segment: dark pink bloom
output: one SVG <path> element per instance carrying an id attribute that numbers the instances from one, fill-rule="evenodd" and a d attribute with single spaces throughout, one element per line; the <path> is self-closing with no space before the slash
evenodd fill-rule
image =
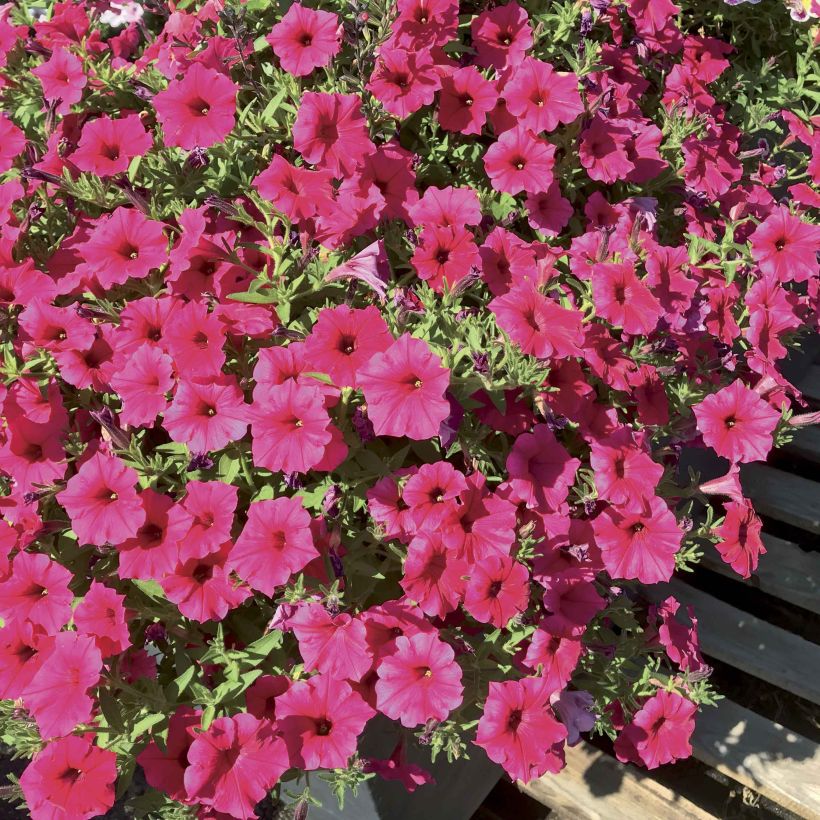
<path id="1" fill-rule="evenodd" d="M 146 747 L 137 757 L 137 761 L 143 769 L 148 783 L 174 800 L 181 801 L 187 800 L 184 779 L 185 772 L 189 764 L 187 755 L 191 745 L 198 736 L 193 729 L 201 727 L 201 712 L 186 706 L 179 706 L 169 719 L 165 748 L 161 749 L 155 740 L 151 740 Z"/>
<path id="2" fill-rule="evenodd" d="M 190 480 L 185 486 L 186 494 L 182 501 L 182 506 L 191 518 L 190 528 L 179 544 L 179 556 L 183 562 L 194 557 L 200 557 L 219 550 L 224 543 L 230 539 L 238 497 L 238 487 L 219 481 L 202 481 Z"/>
<path id="3" fill-rule="evenodd" d="M 78 249 L 84 260 L 90 266 L 97 281 L 106 289 L 124 283 L 130 278 L 145 279 L 152 270 L 158 268 L 166 262 L 168 257 L 167 242 L 162 223 L 149 219 L 135 208 L 119 207 L 110 214 L 98 220 L 90 238 Z"/>
<path id="4" fill-rule="evenodd" d="M 532 131 L 523 126 L 518 126 L 503 133 L 484 155 L 484 166 L 493 188 L 498 191 L 515 195 L 523 191 L 533 193 L 548 190 L 553 182 L 553 173 L 555 145 L 535 136 Z"/>
<path id="5" fill-rule="evenodd" d="M 409 51 L 399 48 L 382 48 L 375 62 L 374 70 L 366 87 L 388 112 L 401 119 L 405 118 L 426 105 L 432 103 L 441 81 L 430 53 L 426 50 Z"/>
<path id="6" fill-rule="evenodd" d="M 509 474 L 509 483 L 518 501 L 525 503 L 528 508 L 538 508 L 544 511 L 558 509 L 566 500 L 580 463 L 580 459 L 572 458 L 545 423 L 534 426 L 531 432 L 518 436 L 507 458 L 506 466 Z"/>
<path id="7" fill-rule="evenodd" d="M 36 721 L 41 736 L 45 739 L 69 734 L 80 723 L 91 721 L 94 703 L 88 691 L 99 683 L 102 664 L 102 656 L 93 638 L 73 632 L 60 632 L 54 637 L 52 648 L 44 652 L 41 664 L 23 695 L 24 704 Z"/>
<path id="8" fill-rule="evenodd" d="M 621 327 L 627 333 L 634 335 L 649 335 L 655 329 L 662 314 L 661 306 L 644 282 L 637 277 L 633 265 L 628 263 L 607 263 L 594 266 L 592 274 L 592 292 L 597 314 L 616 327 Z"/>
<path id="9" fill-rule="evenodd" d="M 628 427 L 620 427 L 614 433 L 591 442 L 590 465 L 594 472 L 595 482 L 599 497 L 621 507 L 640 507 L 644 502 L 645 498 L 655 496 L 655 490 L 664 472 L 663 466 L 652 459 L 645 447 L 638 443 L 638 436 Z"/>
<path id="10" fill-rule="evenodd" d="M 551 613 L 543 619 L 542 625 L 553 634 L 565 637 L 575 637 L 581 635 L 598 612 L 606 607 L 606 600 L 599 595 L 594 583 L 586 576 L 582 574 L 573 575 L 568 572 L 561 576 L 550 581 L 543 596 L 544 607 Z"/>
<path id="11" fill-rule="evenodd" d="M 424 724 L 431 719 L 442 721 L 446 719 L 451 711 L 461 705 L 463 692 L 461 669 L 455 661 L 453 649 L 434 634 L 421 633 L 408 637 L 396 638 L 396 650 L 392 655 L 382 658 L 377 666 L 378 680 L 376 684 L 377 705 L 380 712 L 409 728 Z"/>
<path id="12" fill-rule="evenodd" d="M 428 615 L 442 617 L 457 608 L 465 592 L 464 576 L 468 574 L 468 566 L 457 550 L 450 547 L 446 544 L 440 531 L 433 531 L 429 533 L 420 533 L 410 543 L 404 565 L 404 576 L 400 583 L 407 596 L 418 603 L 420 609 Z"/>
<path id="13" fill-rule="evenodd" d="M 103 658 L 122 653 L 131 645 L 127 620 L 127 614 L 123 603 L 125 596 L 97 581 L 92 581 L 90 588 L 74 611 L 73 617 L 78 633 L 94 638 Z"/>
<path id="14" fill-rule="evenodd" d="M 501 765 L 511 778 L 527 782 L 548 772 L 556 772 L 563 767 L 563 759 L 560 753 L 567 735 L 567 729 L 554 717 L 549 704 L 550 691 L 540 677 L 502 682 L 491 682 L 483 714 L 478 725 L 475 743 L 484 749 L 490 759 Z"/>
<path id="15" fill-rule="evenodd" d="M 270 43 L 284 70 L 297 77 L 308 76 L 315 68 L 326 66 L 339 51 L 341 46 L 341 26 L 337 15 L 330 12 L 309 8 L 297 2 L 292 4 L 280 21 L 274 26 L 266 39 Z"/>
<path id="16" fill-rule="evenodd" d="M 724 504 L 725 514 L 724 522 L 713 530 L 720 538 L 716 547 L 722 559 L 744 578 L 749 578 L 757 568 L 759 556 L 767 552 L 761 538 L 762 523 L 748 500 L 744 499 L 740 501 L 731 501 Z"/>
<path id="17" fill-rule="evenodd" d="M 138 495 L 144 514 L 144 520 L 133 537 L 126 538 L 116 544 L 119 554 L 119 575 L 123 578 L 137 578 L 158 580 L 173 569 L 179 558 L 179 544 L 190 526 L 190 517 L 180 503 L 176 503 L 168 496 L 147 488 Z"/>
<path id="18" fill-rule="evenodd" d="M 407 762 L 406 757 L 404 740 L 400 739 L 389 759 L 383 760 L 369 758 L 364 761 L 364 771 L 375 773 L 381 778 L 388 781 L 399 780 L 409 793 L 413 792 L 420 786 L 428 784 L 435 784 L 435 780 L 429 772 L 417 765 Z"/>
<path id="19" fill-rule="evenodd" d="M 468 135 L 482 133 L 488 113 L 492 111 L 498 101 L 498 93 L 494 84 L 488 80 L 473 66 L 466 66 L 442 78 L 438 107 L 438 120 L 443 129 Z"/>
<path id="20" fill-rule="evenodd" d="M 762 461 L 766 459 L 773 445 L 773 434 L 781 415 L 754 391 L 748 387 L 738 378 L 730 385 L 715 393 L 709 395 L 693 408 L 697 423 L 705 444 L 713 448 L 718 455 L 728 459 L 733 463 L 742 462 Z"/>
<path id="21" fill-rule="evenodd" d="M 653 497 L 647 500 L 644 511 L 621 510 L 609 505 L 593 522 L 596 541 L 601 550 L 604 564 L 612 578 L 636 579 L 644 583 L 668 582 L 675 570 L 675 555 L 681 546 L 682 534 L 675 517 L 662 498 Z"/>
<path id="22" fill-rule="evenodd" d="M 172 439 L 187 444 L 192 453 L 203 453 L 222 449 L 232 442 L 240 439 L 245 435 L 250 419 L 250 412 L 234 375 L 183 380 L 179 384 L 173 401 L 164 414 L 163 425 Z"/>
<path id="23" fill-rule="evenodd" d="M 119 119 L 103 116 L 89 122 L 84 126 L 78 147 L 71 155 L 71 162 L 80 170 L 89 172 L 101 177 L 112 176 L 127 171 L 130 163 L 135 157 L 144 155 L 153 145 L 152 137 L 146 132 L 138 115 L 132 114 Z"/>
<path id="24" fill-rule="evenodd" d="M 206 67 L 200 63 L 195 63 L 186 70 L 182 80 L 172 80 L 166 89 L 152 98 L 158 119 L 162 126 L 165 144 L 190 150 L 197 147 L 206 148 L 223 141 L 233 129 L 237 89 L 231 79 L 223 73 Z"/>
<path id="25" fill-rule="evenodd" d="M 278 698 L 276 703 L 277 723 L 287 746 L 291 765 L 307 770 L 345 768 L 349 759 L 356 751 L 358 737 L 375 712 L 348 683 L 321 674 L 292 685 L 289 690 Z"/>
<path id="26" fill-rule="evenodd" d="M 254 393 L 252 430 L 254 463 L 275 472 L 307 472 L 320 464 L 332 439 L 331 422 L 318 389 L 289 380 L 282 384 L 270 387 L 258 386 Z"/>
<path id="27" fill-rule="evenodd" d="M 272 724 L 266 720 L 259 720 L 246 712 L 229 717 L 218 718 L 204 731 L 196 735 L 187 752 L 188 766 L 185 770 L 184 781 L 187 798 L 234 818 L 243 819 L 256 817 L 254 809 L 288 767 L 288 755 L 284 744 L 275 732 Z"/>
<path id="28" fill-rule="evenodd" d="M 583 341 L 582 324 L 582 315 L 579 311 L 563 307 L 540 293 L 533 283 L 524 282 L 503 295 L 497 297 L 490 302 L 489 307 L 496 317 L 498 324 L 524 352 L 541 359 L 561 358 L 578 354 L 579 348 Z"/>
<path id="29" fill-rule="evenodd" d="M 64 48 L 55 48 L 49 60 L 31 70 L 41 83 L 45 100 L 55 105 L 56 114 L 68 114 L 73 104 L 78 102 L 82 98 L 83 90 L 87 83 L 81 60 Z"/>
<path id="30" fill-rule="evenodd" d="M 122 403 L 120 419 L 123 424 L 152 426 L 159 413 L 164 413 L 168 406 L 166 395 L 174 386 L 172 359 L 157 346 L 146 343 L 137 348 L 129 355 L 120 360 L 122 364 L 111 377 L 110 384 L 114 391 L 120 396 Z"/>
<path id="31" fill-rule="evenodd" d="M 294 147 L 306 161 L 331 171 L 336 176 L 346 176 L 351 174 L 366 155 L 374 151 L 374 146 L 370 139 L 366 121 L 361 111 L 361 99 L 355 95 L 318 93 L 309 91 L 304 93 L 292 133 Z"/>
<path id="32" fill-rule="evenodd" d="M 361 680 L 370 670 L 373 660 L 367 646 L 365 625 L 360 619 L 344 613 L 333 616 L 320 604 L 303 604 L 298 607 L 295 615 L 288 620 L 297 640 L 306 671 L 317 671 L 337 679 Z"/>
<path id="33" fill-rule="evenodd" d="M 209 620 L 218 621 L 224 619 L 229 612 L 251 596 L 252 592 L 246 585 L 238 584 L 226 566 L 233 544 L 227 540 L 219 550 L 200 557 L 190 558 L 177 564 L 173 571 L 163 577 L 160 583 L 167 598 L 174 603 L 184 616 L 202 623 Z"/>
<path id="34" fill-rule="evenodd" d="M 253 180 L 254 187 L 280 211 L 291 220 L 295 221 L 308 219 L 316 215 L 322 204 L 331 201 L 332 193 L 330 172 L 310 170 L 304 167 L 291 165 L 283 156 L 276 154 L 272 159 L 268 167 Z"/>
<path id="35" fill-rule="evenodd" d="M 490 624 L 499 628 L 504 628 L 511 618 L 525 610 L 529 602 L 529 572 L 524 565 L 505 555 L 491 555 L 478 561 L 470 567 L 470 579 L 467 585 L 464 600 L 464 607 L 478 622 Z"/>
<path id="36" fill-rule="evenodd" d="M 118 544 L 135 535 L 145 520 L 145 513 L 135 488 L 138 478 L 137 472 L 115 457 L 105 456 L 98 452 L 82 464 L 78 472 L 69 480 L 65 489 L 57 495 L 57 499 L 67 512 L 80 544 L 104 545 L 108 543 Z"/>
<path id="37" fill-rule="evenodd" d="M 73 595 L 70 591 L 68 585 L 72 578 L 71 573 L 60 564 L 50 559 L 47 555 L 22 551 L 14 557 L 9 575 L 0 581 L 0 615 L 4 620 L 16 623 L 28 622 L 35 626 L 41 627 L 49 634 L 54 634 L 70 620 Z"/>
<path id="38" fill-rule="evenodd" d="M 816 254 L 820 249 L 820 227 L 803 221 L 782 206 L 774 209 L 764 221 L 760 223 L 750 238 L 752 255 L 764 275 L 771 274 L 781 282 L 800 282 L 807 281 L 818 275 L 818 263 Z"/>
<path id="39" fill-rule="evenodd" d="M 372 305 L 362 309 L 353 309 L 345 305 L 321 310 L 305 343 L 305 354 L 319 372 L 327 373 L 338 387 L 357 386 L 356 371 L 367 363 L 374 354 L 383 352 L 391 346 L 394 340 L 378 309 Z"/>
<path id="40" fill-rule="evenodd" d="M 584 110 L 579 93 L 577 76 L 572 73 L 556 72 L 551 64 L 532 58 L 525 58 L 514 70 L 502 89 L 508 112 L 517 118 L 521 125 L 536 133 L 553 130 L 561 123 L 568 124 L 574 121 Z"/>
<path id="41" fill-rule="evenodd" d="M 310 529 L 310 517 L 298 498 L 282 497 L 258 501 L 250 505 L 246 523 L 230 555 L 229 567 L 253 587 L 272 597 L 276 588 L 287 583 L 292 575 L 300 571 L 318 556 Z"/>
<path id="42" fill-rule="evenodd" d="M 481 13 L 471 21 L 470 27 L 473 46 L 477 52 L 476 63 L 482 67 L 502 70 L 519 64 L 527 51 L 533 44 L 532 30 L 527 13 L 519 4 L 514 1 Z"/>
<path id="43" fill-rule="evenodd" d="M 65 737 L 51 742 L 35 755 L 20 778 L 20 783 L 32 820 L 86 820 L 106 814 L 113 807 L 115 798 L 114 785 L 117 778 L 116 755 L 110 751 L 91 744 L 91 735 Z"/>
<path id="44" fill-rule="evenodd" d="M 373 423 L 376 435 L 403 436 L 418 440 L 427 439 L 437 435 L 441 424 L 450 414 L 450 404 L 443 396 L 449 384 L 450 374 L 426 343 L 405 333 L 384 352 L 373 355 L 368 363 L 358 371 L 357 378 L 367 402 L 368 415 Z"/>
<path id="45" fill-rule="evenodd" d="M 579 637 L 563 637 L 551 634 L 542 620 L 532 637 L 531 642 L 527 650 L 523 663 L 528 668 L 539 671 L 540 677 L 544 680 L 548 694 L 562 690 L 570 680 L 582 654 L 583 646 Z"/>
<path id="46" fill-rule="evenodd" d="M 661 765 L 691 756 L 692 750 L 690 739 L 695 727 L 694 718 L 698 706 L 676 693 L 662 690 L 645 702 L 615 742 L 615 751 L 619 760 L 645 766 L 649 769 L 654 769 Z"/>
<path id="47" fill-rule="evenodd" d="M 416 270 L 420 279 L 429 282 L 430 286 L 439 293 L 443 292 L 445 285 L 450 289 L 470 274 L 472 268 L 477 267 L 480 261 L 479 252 L 472 233 L 465 228 L 443 227 L 429 225 L 424 228 L 419 237 L 419 242 L 410 261 Z"/>

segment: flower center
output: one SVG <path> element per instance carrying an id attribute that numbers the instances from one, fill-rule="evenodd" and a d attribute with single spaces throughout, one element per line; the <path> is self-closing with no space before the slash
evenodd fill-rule
<path id="1" fill-rule="evenodd" d="M 325 718 L 316 721 L 316 731 L 317 735 L 322 736 L 328 736 L 332 728 L 333 723 Z"/>

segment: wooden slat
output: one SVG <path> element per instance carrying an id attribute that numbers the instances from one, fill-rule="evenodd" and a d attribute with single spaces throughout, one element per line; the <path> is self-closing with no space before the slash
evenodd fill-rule
<path id="1" fill-rule="evenodd" d="M 763 533 L 762 537 L 767 553 L 760 559 L 758 569 L 746 582 L 726 564 L 715 549 L 707 547 L 701 562 L 704 567 L 739 582 L 747 584 L 789 603 L 820 615 L 820 553 L 807 553 L 791 542 Z"/>
<path id="2" fill-rule="evenodd" d="M 704 708 L 697 721 L 692 743 L 694 757 L 794 813 L 805 820 L 820 820 L 820 747 L 807 739 L 728 700 L 723 700 L 714 708 Z"/>
<path id="3" fill-rule="evenodd" d="M 820 403 L 820 365 L 813 365 L 808 370 L 806 374 L 800 381 L 798 387 L 803 393 L 805 397 L 816 402 Z"/>
<path id="4" fill-rule="evenodd" d="M 634 820 L 638 818 L 674 818 L 681 820 L 713 820 L 713 816 L 670 789 L 653 780 L 647 773 L 632 766 L 627 766 L 583 741 L 579 746 L 566 748 L 567 767 L 557 775 L 547 775 L 526 785 L 518 784 L 520 788 L 532 798 L 548 806 L 559 815 L 587 820 Z"/>
<path id="5" fill-rule="evenodd" d="M 743 488 L 753 501 L 758 513 L 803 529 L 815 534 L 820 534 L 820 483 L 762 464 L 748 464 L 741 469 L 741 480 Z"/>
<path id="6" fill-rule="evenodd" d="M 813 426 L 797 430 L 792 441 L 782 449 L 788 453 L 798 458 L 820 464 L 820 426 Z"/>
<path id="7" fill-rule="evenodd" d="M 662 585 L 681 602 L 693 604 L 699 623 L 699 636 L 701 648 L 705 654 L 817 704 L 820 704 L 820 646 L 735 608 L 674 578 L 668 585 Z M 652 595 L 655 599 L 663 590 L 652 590 Z"/>

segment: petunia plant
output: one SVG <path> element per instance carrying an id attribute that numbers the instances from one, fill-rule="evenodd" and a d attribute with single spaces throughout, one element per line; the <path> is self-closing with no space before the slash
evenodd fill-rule
<path id="1" fill-rule="evenodd" d="M 814 417 L 780 365 L 817 322 L 820 179 L 815 4 L 742 6 L 693 0 L 470 0 L 37 2 L 0 5 L 0 741 L 27 764 L 0 792 L 36 820 L 102 816 L 119 800 L 137 817 L 250 818 L 262 801 L 281 800 L 305 816 L 323 779 L 340 798 L 370 780 L 395 780 L 409 792 L 448 785 L 406 755 L 415 746 L 447 759 L 486 756 L 516 780 L 561 775 L 567 747 L 599 735 L 621 760 L 652 768 L 688 757 L 697 712 L 717 699 L 697 639 L 697 615 L 659 588 L 712 549 L 743 578 L 765 560 L 760 520 L 743 492 L 740 465 L 761 460 Z M 374 758 L 366 741 L 376 725 L 392 729 L 392 755 Z M 709 476 L 682 468 L 682 456 L 700 448 L 718 465 Z"/>

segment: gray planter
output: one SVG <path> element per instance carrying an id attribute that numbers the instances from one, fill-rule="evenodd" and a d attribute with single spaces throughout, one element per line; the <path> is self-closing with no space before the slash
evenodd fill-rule
<path id="1" fill-rule="evenodd" d="M 311 795 L 322 802 L 322 807 L 310 806 L 308 820 L 469 820 L 501 777 L 502 770 L 488 759 L 483 750 L 476 746 L 469 746 L 470 759 L 448 763 L 445 755 L 440 755 L 435 764 L 431 764 L 429 750 L 408 742 L 407 760 L 430 771 L 436 783 L 420 786 L 414 793 L 408 793 L 400 782 L 383 780 L 377 776 L 363 784 L 355 797 L 347 792 L 344 809 L 340 810 L 336 799 L 326 783 L 315 775 L 311 775 L 310 784 Z M 368 726 L 360 743 L 360 753 L 365 756 L 387 760 L 395 747 L 398 735 L 396 726 L 385 719 L 375 718 Z M 289 792 L 298 792 L 306 786 L 304 779 L 285 784 Z"/>

